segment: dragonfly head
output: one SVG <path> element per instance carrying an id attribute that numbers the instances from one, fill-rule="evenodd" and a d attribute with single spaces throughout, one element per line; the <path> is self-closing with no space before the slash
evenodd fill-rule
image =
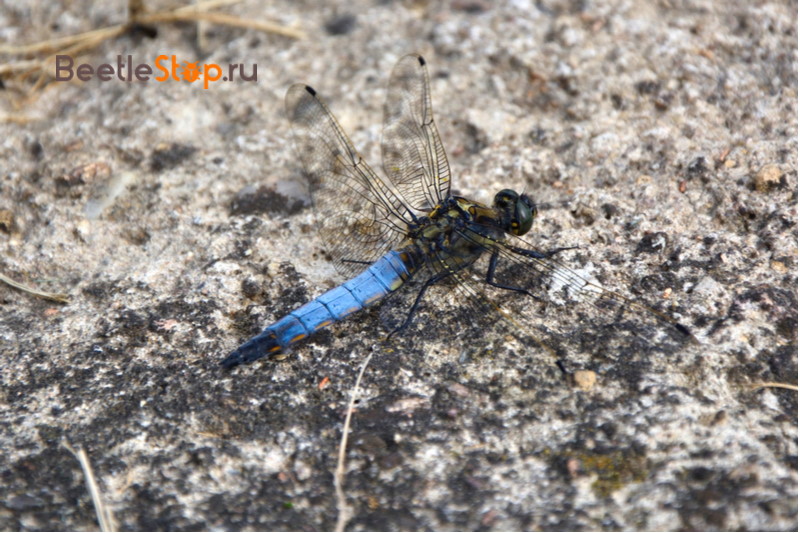
<path id="1" fill-rule="evenodd" d="M 509 189 L 504 189 L 497 193 L 494 199 L 494 206 L 501 218 L 504 231 L 519 236 L 526 234 L 532 227 L 533 219 L 536 215 L 536 208 L 533 202 L 527 195 L 518 193 Z"/>

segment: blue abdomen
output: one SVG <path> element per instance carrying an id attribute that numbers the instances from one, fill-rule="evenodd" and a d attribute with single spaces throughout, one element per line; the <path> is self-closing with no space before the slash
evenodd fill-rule
<path id="1" fill-rule="evenodd" d="M 226 357 L 221 364 L 226 368 L 248 363 L 263 357 L 282 353 L 292 344 L 325 327 L 377 301 L 400 287 L 413 274 L 414 266 L 405 252 L 390 251 L 356 277 L 329 291 L 292 312 L 266 328 L 258 335 L 249 340 Z"/>

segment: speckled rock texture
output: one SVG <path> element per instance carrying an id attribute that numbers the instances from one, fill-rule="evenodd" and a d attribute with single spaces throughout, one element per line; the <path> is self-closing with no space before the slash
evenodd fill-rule
<path id="1" fill-rule="evenodd" d="M 308 2 L 266 2 L 246 1 L 221 9 L 227 14 L 302 28 L 308 37 L 296 40 L 242 28 L 185 22 L 130 32 L 76 58 L 80 63 L 116 63 L 117 54 L 150 65 L 160 53 L 188 62 L 257 65 L 257 81 L 218 82 L 207 89 L 189 82 L 53 82 L 29 95 L 33 82 L 5 79 L 0 98 L 0 273 L 42 289 L 69 293 L 68 305 L 52 303 L 0 285 L 0 530 L 97 530 L 96 516 L 80 465 L 63 443 L 86 449 L 104 498 L 122 530 L 321 530 L 334 528 L 337 512 L 332 478 L 347 404 L 360 363 L 372 353 L 353 420 L 345 482 L 352 530 L 797 530 L 797 392 L 763 383 L 797 384 L 797 3 L 781 1 L 594 1 Z M 428 301 L 409 330 L 386 342 L 385 306 L 367 310 L 301 343 L 285 362 L 264 361 L 226 373 L 218 366 L 222 357 L 273 320 L 342 281 L 326 259 L 282 104 L 292 82 L 315 86 L 375 169 L 380 170 L 381 110 L 389 73 L 399 57 L 416 50 L 429 61 L 434 109 L 458 194 L 488 203 L 499 188 L 525 189 L 542 207 L 529 241 L 543 249 L 579 245 L 560 259 L 690 327 L 698 344 L 672 342 L 656 328 L 593 328 L 544 348 L 496 328 L 468 329 L 448 305 Z M 124 22 L 126 2 L 61 4 L 15 0 L 0 5 L 0 42 L 27 43 Z M 582 325 L 581 315 L 545 310 L 529 334 Z"/>

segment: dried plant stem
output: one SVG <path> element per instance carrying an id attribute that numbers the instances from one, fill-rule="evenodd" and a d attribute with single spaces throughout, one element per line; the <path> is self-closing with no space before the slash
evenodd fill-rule
<path id="1" fill-rule="evenodd" d="M 68 297 L 64 294 L 46 292 L 28 286 L 15 281 L 0 273 L 0 281 L 1 281 L 17 289 L 35 296 L 54 301 L 62 303 L 69 303 Z"/>
<path id="2" fill-rule="evenodd" d="M 791 390 L 798 391 L 798 386 L 794 384 L 785 383 L 777 382 L 760 382 L 752 385 L 750 390 L 755 390 L 763 388 L 779 388 Z"/>
<path id="3" fill-rule="evenodd" d="M 136 24 L 144 25 L 185 21 L 208 22 L 217 24 L 250 29 L 296 39 L 305 39 L 305 33 L 300 30 L 265 21 L 245 19 L 227 14 L 209 11 L 219 7 L 239 2 L 241 0 L 210 0 L 168 10 L 151 13 L 141 12 L 140 8 L 128 10 L 132 16 L 127 22 L 74 35 L 55 38 L 24 45 L 0 44 L 0 54 L 22 56 L 28 56 L 38 54 L 48 54 L 48 57 L 40 59 L 27 59 L 0 64 L 0 76 L 21 73 L 23 78 L 36 73 L 43 74 L 56 54 L 73 55 L 96 47 L 106 41 L 120 36 Z M 44 78 L 37 79 L 36 86 L 40 85 Z"/>
<path id="4" fill-rule="evenodd" d="M 178 12 L 176 11 L 142 16 L 136 21 L 144 24 L 164 22 L 189 21 L 206 21 L 222 25 L 252 29 L 269 33 L 272 33 L 292 38 L 301 39 L 305 37 L 305 33 L 299 30 L 264 21 L 249 20 L 221 13 L 199 12 Z"/>
<path id="5" fill-rule="evenodd" d="M 342 433 L 342 438 L 339 447 L 337 465 L 334 476 L 334 484 L 337 501 L 337 521 L 335 531 L 340 532 L 344 531 L 346 524 L 350 517 L 351 509 L 347 503 L 343 487 L 344 483 L 346 450 L 351 419 L 360 384 L 365 370 L 371 359 L 371 354 L 366 357 L 361 367 L 352 391 L 350 400 L 347 411 Z"/>
<path id="6" fill-rule="evenodd" d="M 94 476 L 92 468 L 85 450 L 80 446 L 77 451 L 66 441 L 62 445 L 77 458 L 82 468 L 91 497 L 93 502 L 100 527 L 102 531 L 110 532 L 116 530 L 116 526 L 115 521 L 111 512 L 105 505 L 102 498 L 99 487 Z"/>
<path id="7" fill-rule="evenodd" d="M 21 55 L 26 55 L 40 53 L 46 53 L 72 46 L 78 43 L 87 41 L 96 42 L 101 42 L 117 35 L 126 29 L 126 24 L 118 25 L 97 29 L 74 35 L 51 39 L 26 45 L 8 45 L 0 46 L 0 54 Z"/>

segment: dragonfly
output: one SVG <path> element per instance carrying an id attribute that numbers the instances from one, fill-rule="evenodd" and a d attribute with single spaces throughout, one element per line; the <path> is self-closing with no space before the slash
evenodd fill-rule
<path id="1" fill-rule="evenodd" d="M 565 299 L 589 307 L 596 314 L 645 311 L 684 336 L 691 337 L 689 330 L 660 312 L 630 300 L 558 262 L 554 256 L 575 246 L 539 251 L 521 238 L 531 230 L 538 208 L 528 195 L 508 189 L 498 191 L 491 206 L 452 194 L 450 166 L 432 114 L 430 82 L 424 57 L 413 53 L 400 59 L 391 73 L 385 105 L 381 149 L 385 176 L 381 177 L 366 163 L 314 88 L 298 83 L 289 88 L 284 102 L 291 125 L 296 152 L 311 183 L 318 230 L 338 271 L 350 279 L 284 316 L 231 352 L 220 364 L 227 369 L 264 358 L 283 359 L 293 345 L 327 327 L 414 284 L 416 289 L 404 318 L 388 337 L 408 329 L 431 287 L 446 285 L 457 288 L 459 301 L 470 307 L 472 318 L 497 312 L 516 327 L 520 314 L 505 312 L 500 302 L 486 297 L 475 282 L 476 275 L 488 287 L 536 302 L 546 293 L 557 293 Z"/>

